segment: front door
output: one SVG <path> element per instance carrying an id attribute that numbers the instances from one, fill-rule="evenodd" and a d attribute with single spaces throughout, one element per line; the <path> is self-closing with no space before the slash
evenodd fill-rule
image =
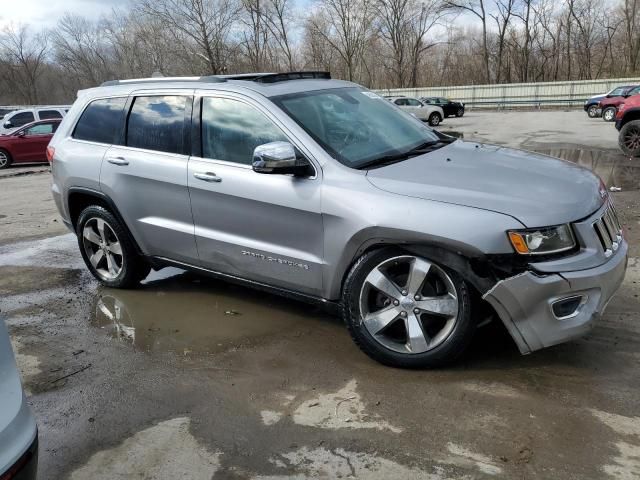
<path id="1" fill-rule="evenodd" d="M 187 180 L 189 138 L 192 96 L 179 93 L 160 94 L 135 96 L 126 123 L 126 134 L 121 145 L 114 145 L 109 148 L 102 163 L 100 180 L 102 190 L 113 200 L 141 249 L 147 254 L 187 263 L 197 263 L 197 258 Z"/>
<path id="2" fill-rule="evenodd" d="M 201 107 L 201 115 L 193 118 L 201 118 L 200 136 L 201 152 L 189 160 L 188 181 L 195 227 L 195 234 L 201 265 L 212 270 L 251 280 L 310 294 L 319 294 L 322 284 L 323 225 L 320 209 L 321 187 L 321 170 L 316 166 L 316 175 L 311 178 L 300 178 L 289 175 L 261 174 L 254 172 L 251 167 L 253 151 L 256 146 L 274 141 L 291 141 L 285 132 L 269 114 L 250 100 L 238 95 L 223 94 L 219 96 L 204 96 L 196 110 Z"/>

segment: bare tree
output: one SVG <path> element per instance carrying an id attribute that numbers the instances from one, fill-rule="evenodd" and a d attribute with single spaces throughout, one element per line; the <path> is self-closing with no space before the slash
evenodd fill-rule
<path id="1" fill-rule="evenodd" d="M 485 0 L 445 0 L 445 6 L 450 9 L 464 12 L 468 12 L 476 16 L 481 21 L 482 27 L 482 43 L 485 77 L 486 83 L 491 83 L 491 78 L 489 60 L 490 56 L 488 42 L 487 13 L 485 4 Z"/>
<path id="2" fill-rule="evenodd" d="M 500 83 L 503 64 L 503 56 L 505 44 L 505 38 L 508 27 L 509 28 L 512 17 L 514 14 L 514 8 L 517 0 L 497 0 L 495 3 L 496 14 L 489 14 L 495 21 L 498 31 L 498 41 L 497 64 L 495 72 L 496 83 Z"/>
<path id="3" fill-rule="evenodd" d="M 37 104 L 39 100 L 38 82 L 43 72 L 48 48 L 48 41 L 45 34 L 31 35 L 29 29 L 25 24 L 17 26 L 7 26 L 0 35 L 0 45 L 3 63 L 1 75 L 8 86 L 18 92 L 22 101 L 31 104 Z"/>
<path id="4" fill-rule="evenodd" d="M 373 22 L 373 5 L 372 0 L 322 0 L 319 4 L 322 9 L 317 16 L 311 18 L 309 26 L 335 50 L 342 59 L 345 65 L 347 80 L 355 80 L 357 68 L 360 62 L 367 44 L 367 39 L 372 33 L 371 29 Z"/>
<path id="5" fill-rule="evenodd" d="M 181 33 L 193 41 L 197 49 L 193 54 L 202 55 L 206 58 L 209 73 L 214 74 L 224 73 L 227 68 L 229 39 L 232 27 L 242 7 L 234 0 L 139 0 L 139 10 L 144 14 L 161 21 L 165 27 Z"/>
<path id="6" fill-rule="evenodd" d="M 294 29 L 293 8 L 292 0 L 267 0 L 266 9 L 266 24 L 274 40 L 285 58 L 287 68 L 291 71 L 295 70 L 294 50 L 290 33 Z"/>

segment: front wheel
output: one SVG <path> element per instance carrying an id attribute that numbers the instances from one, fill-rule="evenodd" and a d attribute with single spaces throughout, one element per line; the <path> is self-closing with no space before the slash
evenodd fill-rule
<path id="1" fill-rule="evenodd" d="M 587 113 L 589 118 L 597 118 L 598 116 L 598 107 L 595 105 L 593 105 L 588 108 Z"/>
<path id="2" fill-rule="evenodd" d="M 463 108 L 459 108 L 456 112 L 455 116 L 459 118 L 460 116 L 461 118 L 464 114 L 464 110 Z"/>
<path id="3" fill-rule="evenodd" d="M 640 157 L 640 119 L 626 123 L 621 129 L 619 135 L 619 145 L 622 151 L 627 155 L 631 157 Z"/>
<path id="4" fill-rule="evenodd" d="M 81 212 L 77 223 L 76 232 L 82 257 L 91 273 L 102 283 L 106 286 L 114 288 L 131 288 L 147 276 L 150 271 L 150 267 L 138 254 L 128 232 L 111 212 L 100 206 L 89 206 Z"/>
<path id="5" fill-rule="evenodd" d="M 615 120 L 616 112 L 616 108 L 614 107 L 608 107 L 603 110 L 602 114 L 603 120 L 607 122 L 611 122 Z"/>
<path id="6" fill-rule="evenodd" d="M 467 284 L 458 274 L 426 258 L 390 248 L 367 253 L 359 259 L 348 274 L 343 291 L 342 308 L 343 318 L 356 344 L 373 359 L 389 366 L 408 368 L 424 368 L 441 366 L 454 360 L 467 348 L 475 330 L 475 324 L 471 317 L 471 299 Z"/>
<path id="7" fill-rule="evenodd" d="M 429 116 L 428 121 L 429 125 L 434 127 L 439 125 L 441 123 L 442 119 L 442 118 L 439 113 L 435 112 L 436 113 L 433 113 Z"/>

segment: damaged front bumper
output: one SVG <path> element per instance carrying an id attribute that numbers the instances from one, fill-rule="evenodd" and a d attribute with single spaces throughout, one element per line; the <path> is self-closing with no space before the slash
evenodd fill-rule
<path id="1" fill-rule="evenodd" d="M 627 244 L 623 241 L 618 249 L 604 264 L 591 269 L 547 274 L 538 274 L 528 271 L 500 281 L 483 296 L 493 307 L 503 322 L 516 343 L 521 353 L 526 354 L 542 348 L 564 342 L 583 335 L 591 329 L 595 321 L 603 312 L 608 303 L 623 281 L 627 265 Z M 559 318 L 555 315 L 552 306 L 556 301 L 578 295 L 583 300 L 573 315 Z"/>

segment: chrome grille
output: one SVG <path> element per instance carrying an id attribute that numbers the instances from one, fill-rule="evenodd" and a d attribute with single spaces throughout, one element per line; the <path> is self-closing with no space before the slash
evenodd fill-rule
<path id="1" fill-rule="evenodd" d="M 594 228 L 603 248 L 605 256 L 610 256 L 618 249 L 622 238 L 622 229 L 613 205 L 609 203 L 605 211 L 601 217 L 592 224 Z"/>

